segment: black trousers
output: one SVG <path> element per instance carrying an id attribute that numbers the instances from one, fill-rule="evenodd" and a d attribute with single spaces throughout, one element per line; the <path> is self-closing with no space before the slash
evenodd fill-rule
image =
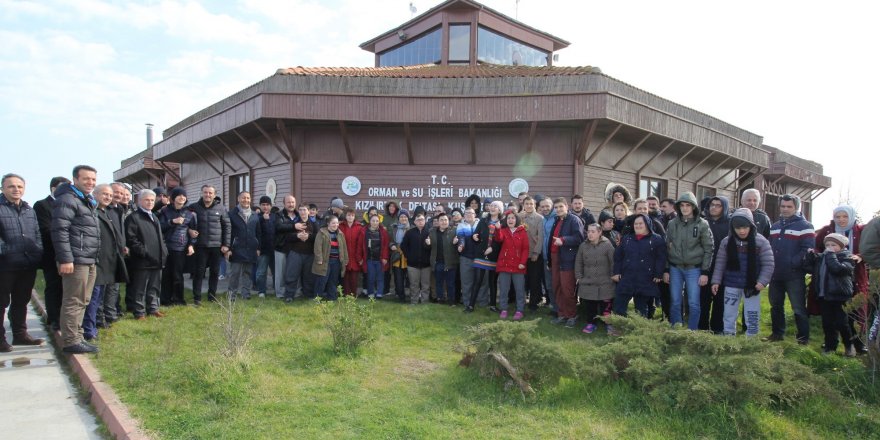
<path id="1" fill-rule="evenodd" d="M 390 272 L 392 272 L 394 277 L 395 291 L 396 295 L 400 301 L 405 301 L 406 297 L 406 291 L 409 286 L 407 270 L 397 267 L 392 267 Z"/>
<path id="2" fill-rule="evenodd" d="M 526 267 L 526 284 L 529 296 L 528 307 L 533 310 L 537 309 L 543 297 L 544 262 L 543 258 L 540 254 L 535 262 L 530 259 L 527 260 Z"/>
<path id="3" fill-rule="evenodd" d="M 209 248 L 201 247 L 196 249 L 196 262 L 195 273 L 192 274 L 193 286 L 193 296 L 195 301 L 201 301 L 202 293 L 202 285 L 206 268 L 210 270 L 208 281 L 208 296 L 209 300 L 215 300 L 219 277 L 220 261 L 223 257 L 220 248 Z"/>
<path id="4" fill-rule="evenodd" d="M 169 251 L 162 277 L 162 285 L 160 299 L 162 305 L 185 305 L 184 294 L 184 273 L 186 262 L 186 251 Z"/>
<path id="5" fill-rule="evenodd" d="M 45 282 L 45 288 L 44 293 L 47 318 L 47 324 L 51 325 L 60 323 L 60 313 L 63 295 L 62 279 L 57 269 L 57 265 L 53 263 L 48 265 L 43 269 L 43 273 Z"/>
<path id="6" fill-rule="evenodd" d="M 825 338 L 824 351 L 832 351 L 836 350 L 838 343 L 838 335 L 839 333 L 845 347 L 850 347 L 852 343 L 852 336 L 847 315 L 843 309 L 845 302 L 839 301 L 829 301 L 819 298 L 819 303 L 822 321 L 822 325 Z"/>
<path id="7" fill-rule="evenodd" d="M 132 312 L 135 317 L 140 317 L 146 314 L 152 314 L 159 311 L 159 298 L 161 273 L 162 269 L 136 269 L 131 271 L 130 276 L 130 281 L 127 286 L 127 290 L 126 297 L 132 297 L 134 304 Z"/>
<path id="8" fill-rule="evenodd" d="M 708 282 L 706 286 L 701 287 L 700 297 L 701 311 L 700 319 L 698 325 L 699 330 L 710 330 L 716 334 L 723 334 L 724 289 L 723 285 L 719 287 L 718 295 L 712 295 L 711 286 Z"/>
<path id="9" fill-rule="evenodd" d="M 36 276 L 36 270 L 21 270 L 17 271 L 0 271 L 0 337 L 5 338 L 5 331 L 4 320 L 7 308 L 9 309 L 8 314 L 11 329 L 14 337 L 21 337 L 27 334 L 27 306 L 30 300 Z"/>
<path id="10" fill-rule="evenodd" d="M 663 316 L 666 321 L 669 321 L 670 314 L 671 300 L 671 289 L 668 283 L 661 282 L 657 284 L 660 291 L 661 309 L 663 313 Z M 655 299 L 651 297 L 650 301 L 654 301 Z"/>

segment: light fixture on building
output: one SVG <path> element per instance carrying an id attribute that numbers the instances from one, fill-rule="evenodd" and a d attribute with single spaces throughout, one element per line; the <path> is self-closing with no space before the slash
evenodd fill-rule
<path id="1" fill-rule="evenodd" d="M 402 30 L 398 30 L 397 34 L 400 40 L 402 41 L 407 39 L 407 34 Z"/>

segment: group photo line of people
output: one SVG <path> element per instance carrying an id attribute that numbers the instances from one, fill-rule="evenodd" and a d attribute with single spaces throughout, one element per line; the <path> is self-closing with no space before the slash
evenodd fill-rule
<path id="1" fill-rule="evenodd" d="M 24 200 L 26 178 L 13 173 L 3 175 L 0 202 L 0 324 L 8 314 L 12 335 L 11 345 L 1 325 L 0 353 L 12 351 L 15 345 L 42 345 L 44 340 L 30 336 L 26 323 L 27 308 L 39 269 L 44 276 L 47 325 L 61 333 L 64 353 L 97 353 L 97 332 L 129 314 L 136 320 L 165 316 L 160 308 L 188 304 L 184 296 L 187 273 L 192 281 L 192 305 L 201 306 L 207 276 L 207 301 L 217 301 L 220 277 L 226 279 L 230 299 L 276 298 L 288 304 L 299 298 L 337 300 L 337 294 L 393 299 L 414 305 L 429 302 L 462 307 L 466 314 L 480 308 L 516 322 L 545 308 L 555 324 L 573 328 L 581 321 L 585 335 L 603 328 L 612 336 L 617 332 L 601 318 L 610 314 L 627 315 L 631 308 L 642 317 L 665 319 L 671 325 L 732 336 L 742 332 L 749 338 L 759 335 L 762 291 L 767 287 L 771 328 L 767 341 L 782 341 L 786 334 L 786 297 L 794 314 L 795 340 L 802 345 L 810 341 L 809 316 L 821 315 L 825 353 L 835 353 L 841 343 L 846 357 L 863 353 L 877 332 L 876 298 L 869 292 L 868 267 L 880 268 L 880 220 L 860 224 L 853 206 L 834 207 L 830 222 L 817 230 L 800 212 L 800 198 L 786 194 L 779 198 L 778 220 L 774 222 L 760 207 L 762 194 L 754 188 L 742 191 L 738 209 L 725 196 L 708 196 L 700 201 L 689 191 L 676 198 L 634 198 L 624 185 L 609 183 L 605 191 L 606 205 L 593 214 L 580 195 L 565 197 L 523 193 L 508 202 L 469 196 L 460 210 L 437 204 L 430 213 L 420 205 L 409 212 L 393 201 L 360 213 L 333 197 L 325 212 L 313 203 L 299 203 L 294 195 L 286 195 L 278 208 L 268 195 L 255 200 L 247 190 L 237 194 L 235 207 L 228 210 L 211 185 L 202 185 L 198 200 L 191 200 L 183 187 L 143 189 L 134 195 L 125 183 L 98 184 L 96 168 L 78 164 L 70 177 L 54 177 L 49 183 L 49 195 L 31 206 Z"/>

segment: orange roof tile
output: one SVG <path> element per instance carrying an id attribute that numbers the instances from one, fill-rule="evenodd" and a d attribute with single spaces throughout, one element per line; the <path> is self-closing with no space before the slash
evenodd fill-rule
<path id="1" fill-rule="evenodd" d="M 432 64 L 409 66 L 387 67 L 299 67 L 278 69 L 275 75 L 350 77 L 418 78 L 482 78 L 515 77 L 577 76 L 581 75 L 600 74 L 601 70 L 596 67 L 587 66 L 567 67 L 544 66 L 540 67 L 490 65 L 486 64 L 474 66 L 443 66 Z"/>

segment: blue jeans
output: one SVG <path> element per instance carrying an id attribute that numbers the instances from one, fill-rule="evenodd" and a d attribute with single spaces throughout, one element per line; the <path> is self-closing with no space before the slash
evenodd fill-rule
<path id="1" fill-rule="evenodd" d="M 702 271 L 699 267 L 688 269 L 684 269 L 674 266 L 670 266 L 669 270 L 670 276 L 670 290 L 671 294 L 670 309 L 670 324 L 674 325 L 682 322 L 682 289 L 686 291 L 687 299 L 689 308 L 688 323 L 688 329 L 695 330 L 699 329 L 700 309 L 700 292 L 699 279 Z"/>
<path id="2" fill-rule="evenodd" d="M 799 340 L 809 340 L 809 321 L 806 307 L 805 282 L 804 276 L 801 275 L 789 280 L 777 280 L 771 281 L 769 288 L 769 297 L 772 334 L 778 336 L 784 336 L 786 329 L 785 313 L 784 308 L 785 297 L 787 292 L 790 304 L 794 314 L 797 331 L 796 338 Z"/>
<path id="3" fill-rule="evenodd" d="M 366 275 L 368 295 L 381 297 L 384 292 L 384 275 L 382 262 L 379 260 L 367 260 L 367 271 Z"/>
<path id="4" fill-rule="evenodd" d="M 652 296 L 636 295 L 617 293 L 614 298 L 612 308 L 615 314 L 623 316 L 628 316 L 628 307 L 630 300 L 633 300 L 635 309 L 642 317 L 647 317 L 648 311 L 648 302 L 656 299 Z"/>
<path id="5" fill-rule="evenodd" d="M 333 301 L 337 300 L 337 286 L 339 282 L 341 271 L 341 265 L 339 259 L 330 257 L 326 275 L 316 277 L 315 284 L 315 294 L 320 295 L 323 299 Z"/>
<path id="6" fill-rule="evenodd" d="M 273 265 L 274 256 L 274 252 L 269 252 L 267 253 L 262 253 L 258 258 L 255 270 L 255 286 L 258 293 L 265 294 L 267 289 L 267 280 L 268 268 Z M 273 273 L 273 277 L 278 275 Z"/>
<path id="7" fill-rule="evenodd" d="M 434 267 L 435 285 L 435 295 L 438 301 L 446 301 L 450 303 L 454 303 L 456 290 L 455 286 L 456 272 L 456 266 L 447 267 L 443 262 L 437 262 Z M 444 284 L 445 286 L 445 296 L 444 293 Z"/>
<path id="8" fill-rule="evenodd" d="M 549 302 L 552 311 L 557 312 L 558 308 L 555 301 L 555 294 L 552 287 L 552 272 L 546 263 L 544 266 L 544 290 Z M 546 262 L 546 258 L 544 261 Z"/>
<path id="9" fill-rule="evenodd" d="M 96 285 L 93 289 L 92 294 L 84 315 L 82 324 L 83 336 L 86 340 L 90 340 L 96 337 L 98 333 L 96 322 L 96 318 L 98 310 L 103 300 L 103 293 L 105 286 Z"/>

